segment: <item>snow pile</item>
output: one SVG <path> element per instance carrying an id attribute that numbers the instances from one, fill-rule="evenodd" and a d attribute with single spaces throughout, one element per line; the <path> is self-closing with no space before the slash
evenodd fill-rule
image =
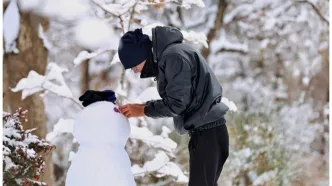
<path id="1" fill-rule="evenodd" d="M 6 185 L 21 185 L 19 186 L 28 185 L 34 183 L 34 185 L 46 185 L 45 183 L 37 181 L 42 173 L 45 166 L 44 160 L 40 153 L 47 153 L 53 150 L 54 146 L 47 143 L 44 139 L 40 139 L 36 136 L 31 133 L 37 129 L 24 130 L 23 128 L 22 121 L 24 121 L 27 110 L 18 109 L 14 114 L 3 113 L 3 165 L 4 163 L 3 184 Z"/>

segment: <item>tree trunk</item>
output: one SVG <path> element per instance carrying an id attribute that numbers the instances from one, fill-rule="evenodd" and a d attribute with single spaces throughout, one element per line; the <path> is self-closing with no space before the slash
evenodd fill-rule
<path id="1" fill-rule="evenodd" d="M 3 75 L 4 73 L 3 86 L 4 102 L 3 109 L 8 112 L 12 112 L 21 107 L 28 110 L 28 121 L 23 124 L 25 129 L 38 128 L 38 130 L 34 133 L 41 138 L 45 138 L 47 133 L 46 115 L 45 113 L 43 99 L 39 96 L 39 92 L 28 97 L 24 100 L 21 100 L 21 96 L 22 92 L 15 93 L 9 89 L 15 87 L 20 80 L 28 75 L 29 71 L 33 70 L 40 74 L 45 74 L 47 62 L 48 52 L 44 47 L 43 43 L 38 34 L 38 25 L 47 26 L 48 22 L 37 16 L 30 13 L 21 13 L 20 24 L 20 32 L 17 41 L 17 46 L 19 50 L 19 54 L 5 54 L 3 62 Z M 46 163 L 45 173 L 41 176 L 41 180 L 50 185 L 54 185 L 53 166 L 50 153 L 45 159 Z"/>
<path id="2" fill-rule="evenodd" d="M 222 25 L 224 14 L 227 6 L 227 2 L 224 0 L 220 0 L 218 5 L 218 9 L 215 21 L 214 20 L 214 25 L 210 30 L 207 36 L 207 40 L 208 46 L 213 39 L 214 39 L 216 35 L 218 30 L 220 30 L 220 29 Z M 203 57 L 206 59 L 207 59 L 210 53 L 210 47 L 208 48 L 203 47 L 201 52 Z"/>

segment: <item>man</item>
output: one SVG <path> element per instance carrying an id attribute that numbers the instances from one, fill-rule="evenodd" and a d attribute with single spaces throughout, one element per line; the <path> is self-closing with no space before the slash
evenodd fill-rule
<path id="1" fill-rule="evenodd" d="M 175 130 L 182 135 L 187 133 L 191 137 L 188 146 L 190 157 L 190 165 L 189 186 L 216 186 L 221 172 L 229 153 L 229 138 L 226 126 L 224 116 L 229 107 L 220 102 L 222 95 L 222 88 L 210 67 L 200 53 L 187 44 L 183 43 L 183 35 L 178 29 L 171 27 L 158 27 L 152 28 L 152 41 L 139 29 L 128 32 L 121 37 L 118 51 L 119 57 L 125 69 L 131 69 L 136 73 L 141 73 L 140 78 L 146 78 L 153 77 L 156 79 L 158 92 L 162 99 L 158 100 L 151 100 L 144 104 L 128 104 L 120 107 L 121 112 L 127 117 L 136 117 L 145 116 L 153 118 L 168 117 L 173 117 Z M 84 104 L 89 104 L 97 100 L 108 100 L 107 92 L 90 91 L 89 95 L 95 99 L 86 99 Z"/>

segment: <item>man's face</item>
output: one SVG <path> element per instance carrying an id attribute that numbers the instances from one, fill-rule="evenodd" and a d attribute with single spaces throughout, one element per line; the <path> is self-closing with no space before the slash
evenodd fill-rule
<path id="1" fill-rule="evenodd" d="M 142 70 L 145 64 L 146 60 L 145 60 L 136 66 L 131 68 L 134 73 L 136 74 L 137 73 L 141 73 Z"/>

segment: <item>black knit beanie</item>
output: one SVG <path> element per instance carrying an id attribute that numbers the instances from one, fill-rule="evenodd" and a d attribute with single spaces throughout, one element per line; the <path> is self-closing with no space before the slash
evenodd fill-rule
<path id="1" fill-rule="evenodd" d="M 136 66 L 148 58 L 148 55 L 152 48 L 152 43 L 149 38 L 148 35 L 146 35 L 142 33 L 142 29 L 136 29 L 133 31 L 129 31 L 122 36 L 119 43 L 118 52 L 119 58 L 121 62 L 125 69 L 128 69 Z"/>

